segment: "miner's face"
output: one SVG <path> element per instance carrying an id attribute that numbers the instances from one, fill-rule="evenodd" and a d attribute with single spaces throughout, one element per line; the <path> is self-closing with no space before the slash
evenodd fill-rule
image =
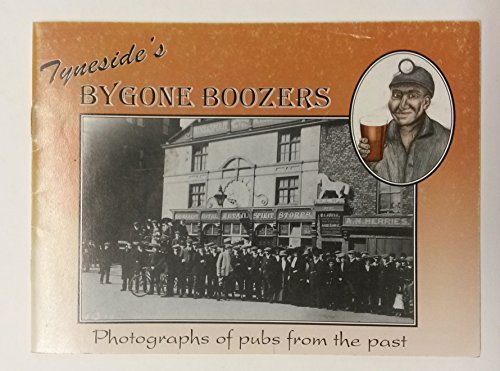
<path id="1" fill-rule="evenodd" d="M 405 126 L 414 124 L 422 116 L 429 106 L 432 99 L 426 89 L 414 84 L 402 84 L 391 88 L 391 97 L 389 100 L 388 106 L 392 116 L 399 126 Z"/>

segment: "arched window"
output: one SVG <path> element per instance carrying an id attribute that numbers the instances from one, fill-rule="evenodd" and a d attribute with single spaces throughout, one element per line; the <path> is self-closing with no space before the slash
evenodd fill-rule
<path id="1" fill-rule="evenodd" d="M 252 175 L 252 170 L 253 166 L 250 162 L 243 158 L 239 157 L 235 157 L 227 161 L 225 165 L 223 166 L 222 175 L 223 178 L 234 178 L 239 179 L 240 177 Z"/>
<path id="2" fill-rule="evenodd" d="M 210 224 L 206 226 L 205 226 L 204 230 L 204 234 L 208 236 L 217 236 L 218 234 L 218 229 L 216 225 L 214 224 Z"/>

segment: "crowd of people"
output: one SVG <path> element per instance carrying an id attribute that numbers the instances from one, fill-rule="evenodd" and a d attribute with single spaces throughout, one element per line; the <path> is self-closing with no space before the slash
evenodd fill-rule
<path id="1" fill-rule="evenodd" d="M 166 217 L 160 221 L 149 220 L 142 225 L 137 222 L 133 224 L 127 239 L 114 244 L 106 241 L 101 247 L 89 242 L 83 248 L 83 270 L 88 271 L 91 266 L 99 264 L 100 284 L 110 283 L 109 275 L 112 263 L 120 262 L 122 270 L 122 292 L 131 289 L 130 279 L 144 267 L 150 270 L 151 282 L 148 294 L 169 297 L 213 298 L 219 301 L 232 299 L 264 301 L 329 309 L 412 317 L 414 308 L 414 273 L 413 258 L 403 255 L 388 254 L 372 256 L 365 252 L 350 251 L 344 252 L 337 251 L 325 252 L 318 248 L 284 247 L 258 247 L 245 240 L 233 244 L 229 238 L 218 244 L 212 242 L 203 244 L 189 236 L 184 222 L 174 222 Z M 166 290 L 160 290 L 160 276 L 166 281 Z"/>

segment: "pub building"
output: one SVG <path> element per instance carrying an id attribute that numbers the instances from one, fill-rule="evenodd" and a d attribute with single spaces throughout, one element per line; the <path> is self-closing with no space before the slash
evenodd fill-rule
<path id="1" fill-rule="evenodd" d="M 367 251 L 371 254 L 391 253 L 413 255 L 414 188 L 389 186 L 376 180 L 361 164 L 352 145 L 348 121 L 344 119 L 307 118 L 205 118 L 196 120 L 172 137 L 163 147 L 165 153 L 162 216 L 185 221 L 189 234 L 204 243 L 211 242 L 219 243 L 228 237 L 234 242 L 247 240 L 257 247 L 296 246 L 306 249 L 315 246 L 326 251 Z"/>

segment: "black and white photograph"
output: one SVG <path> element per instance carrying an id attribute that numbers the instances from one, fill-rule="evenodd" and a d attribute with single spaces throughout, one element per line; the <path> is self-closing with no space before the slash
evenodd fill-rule
<path id="1" fill-rule="evenodd" d="M 81 322 L 244 322 L 373 324 L 416 326 L 415 249 L 416 188 L 390 185 L 375 179 L 361 163 L 352 145 L 349 120 L 345 118 L 247 117 L 191 117 L 82 115 L 81 120 L 81 205 L 79 318 Z"/>

